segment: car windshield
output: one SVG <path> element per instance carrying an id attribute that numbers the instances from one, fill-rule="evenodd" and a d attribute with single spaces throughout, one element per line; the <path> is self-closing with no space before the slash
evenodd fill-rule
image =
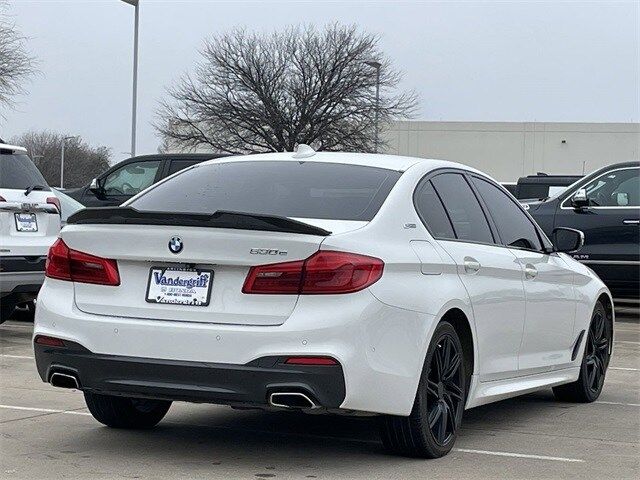
<path id="1" fill-rule="evenodd" d="M 47 182 L 37 168 L 26 154 L 10 153 L 10 154 L 0 154 L 0 188 L 13 189 L 26 189 L 35 185 L 47 187 Z"/>
<path id="2" fill-rule="evenodd" d="M 265 161 L 238 161 L 198 165 L 153 188 L 132 202 L 130 206 L 138 210 L 183 213 L 211 214 L 217 211 L 229 211 L 300 218 L 370 221 L 377 212 L 401 174 L 397 171 L 373 167 L 321 162 Z"/>

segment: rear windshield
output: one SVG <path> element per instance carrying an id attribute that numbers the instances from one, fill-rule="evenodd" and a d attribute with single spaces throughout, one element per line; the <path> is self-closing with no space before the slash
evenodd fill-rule
<path id="1" fill-rule="evenodd" d="M 37 185 L 46 187 L 47 183 L 41 173 L 26 154 L 0 154 L 0 188 L 13 189 L 25 189 L 31 186 Z"/>
<path id="2" fill-rule="evenodd" d="M 166 211 L 170 212 L 211 214 L 219 210 L 300 218 L 370 221 L 374 217 L 401 174 L 392 170 L 363 166 L 314 162 L 272 161 L 240 161 L 196 166 L 157 186 L 130 204 L 133 208 L 144 211 Z"/>

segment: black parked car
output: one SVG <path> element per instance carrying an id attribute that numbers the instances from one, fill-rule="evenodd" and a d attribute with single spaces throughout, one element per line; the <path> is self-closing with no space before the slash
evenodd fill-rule
<path id="1" fill-rule="evenodd" d="M 517 183 L 503 183 L 502 185 L 519 200 L 523 203 L 528 203 L 533 200 L 538 200 L 553 196 L 565 190 L 570 185 L 582 178 L 582 175 L 551 175 L 540 172 L 534 175 L 529 175 L 518 179 Z"/>
<path id="2" fill-rule="evenodd" d="M 569 227 L 583 231 L 585 235 L 585 245 L 574 257 L 592 268 L 610 288 L 614 297 L 638 299 L 640 295 L 640 162 L 636 161 L 611 165 L 596 171 L 575 183 L 562 193 L 540 202 L 529 203 L 529 212 L 549 236 L 556 227 Z"/>
<path id="3" fill-rule="evenodd" d="M 117 206 L 156 182 L 185 168 L 204 161 L 225 156 L 221 154 L 204 154 L 186 153 L 184 154 L 156 154 L 132 157 L 117 164 L 92 181 L 89 185 L 75 189 L 70 189 L 63 192 L 88 207 L 109 206 Z"/>

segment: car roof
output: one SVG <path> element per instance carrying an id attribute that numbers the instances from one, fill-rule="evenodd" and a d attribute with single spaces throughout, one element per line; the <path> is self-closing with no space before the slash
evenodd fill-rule
<path id="1" fill-rule="evenodd" d="M 14 152 L 26 153 L 27 152 L 26 148 L 18 146 L 2 143 L 0 143 L 0 150 L 11 150 Z"/>
<path id="2" fill-rule="evenodd" d="M 198 160 L 202 161 L 212 159 L 228 156 L 228 154 L 212 153 L 164 153 L 160 154 L 148 154 L 131 157 L 123 161 L 129 162 L 130 161 L 153 160 L 171 159 Z"/>
<path id="3" fill-rule="evenodd" d="M 583 177 L 582 175 L 559 175 L 539 176 L 536 175 L 532 176 L 528 176 L 520 178 L 517 183 L 520 185 L 556 185 L 560 184 L 565 185 L 569 185 L 573 183 Z"/>
<path id="4" fill-rule="evenodd" d="M 330 152 L 317 152 L 309 156 L 299 157 L 293 152 L 273 152 L 269 153 L 226 157 L 221 160 L 204 162 L 200 165 L 205 165 L 213 163 L 220 163 L 250 161 L 284 161 L 307 162 L 316 162 L 346 164 L 388 169 L 403 172 L 414 166 L 419 165 L 428 171 L 438 168 L 459 168 L 480 173 L 482 173 L 468 166 L 448 161 L 395 155 L 366 153 Z"/>

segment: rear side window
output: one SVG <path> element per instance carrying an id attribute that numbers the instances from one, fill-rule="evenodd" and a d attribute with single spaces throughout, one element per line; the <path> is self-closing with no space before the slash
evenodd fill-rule
<path id="1" fill-rule="evenodd" d="M 318 162 L 272 161 L 241 161 L 206 164 L 188 170 L 157 186 L 133 202 L 131 206 L 139 210 L 210 214 L 220 210 L 300 218 L 370 221 L 378 211 L 401 174 L 397 171 L 372 167 Z"/>
<path id="2" fill-rule="evenodd" d="M 494 243 L 493 236 L 486 218 L 478 201 L 470 186 L 461 174 L 451 173 L 446 173 L 435 176 L 431 181 L 442 201 L 452 223 L 457 239 L 483 243 Z"/>
<path id="3" fill-rule="evenodd" d="M 13 189 L 25 189 L 31 186 L 38 185 L 48 187 L 47 182 L 37 168 L 26 154 L 0 154 L 0 188 Z"/>
<path id="4" fill-rule="evenodd" d="M 430 181 L 426 181 L 416 194 L 415 199 L 415 203 L 416 209 L 422 218 L 430 232 L 436 238 L 446 238 L 451 239 L 455 238 L 455 234 L 453 228 L 445 210 Z"/>
<path id="5" fill-rule="evenodd" d="M 193 165 L 200 162 L 193 160 L 172 160 L 170 164 L 169 170 L 167 176 L 169 176 L 177 172 Z"/>
<path id="6" fill-rule="evenodd" d="M 486 180 L 474 176 L 472 180 L 478 190 L 489 210 L 491 216 L 497 228 L 503 243 L 510 247 L 530 249 L 540 251 L 543 249 L 536 229 L 532 222 L 518 206 L 501 190 Z"/>

